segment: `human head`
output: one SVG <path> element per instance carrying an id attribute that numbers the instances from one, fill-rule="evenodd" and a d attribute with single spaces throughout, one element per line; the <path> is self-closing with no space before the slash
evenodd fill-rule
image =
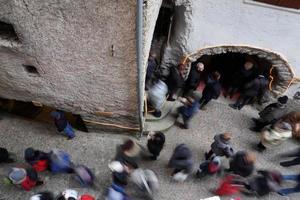
<path id="1" fill-rule="evenodd" d="M 250 61 L 246 61 L 248 62 L 245 62 L 244 67 L 246 70 L 249 70 L 253 68 L 254 64 L 254 63 Z"/>
<path id="2" fill-rule="evenodd" d="M 140 149 L 138 145 L 137 146 L 136 142 L 130 139 L 126 139 L 124 143 L 121 146 L 122 151 L 128 156 L 130 157 L 134 157 L 138 155 L 140 151 Z"/>
<path id="3" fill-rule="evenodd" d="M 283 105 L 287 103 L 288 99 L 289 98 L 285 95 L 286 96 L 279 97 L 277 100 L 279 104 Z"/>
<path id="4" fill-rule="evenodd" d="M 247 162 L 250 163 L 254 163 L 256 160 L 256 154 L 252 152 L 247 152 L 245 157 Z"/>
<path id="5" fill-rule="evenodd" d="M 218 71 L 214 71 L 212 75 L 213 79 L 215 80 L 219 80 L 221 76 L 219 72 Z"/>
<path id="6" fill-rule="evenodd" d="M 222 134 L 222 138 L 227 141 L 228 141 L 232 138 L 232 134 L 227 132 Z"/>
<path id="7" fill-rule="evenodd" d="M 156 59 L 157 55 L 154 51 L 150 51 L 149 56 L 149 58 Z"/>
<path id="8" fill-rule="evenodd" d="M 202 62 L 198 62 L 196 66 L 196 69 L 200 72 L 204 70 L 204 64 Z"/>

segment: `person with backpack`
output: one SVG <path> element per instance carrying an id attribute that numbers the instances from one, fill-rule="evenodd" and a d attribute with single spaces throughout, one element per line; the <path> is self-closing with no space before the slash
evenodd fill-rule
<path id="1" fill-rule="evenodd" d="M 181 144 L 177 146 L 176 147 L 169 161 L 168 166 L 169 167 L 173 169 L 172 176 L 175 181 L 183 182 L 188 176 L 192 171 L 194 162 L 193 159 L 192 153 L 189 147 L 185 144 Z"/>
<path id="2" fill-rule="evenodd" d="M 111 169 L 112 173 L 112 177 L 113 181 L 110 187 L 106 189 L 105 198 L 103 199 L 108 200 L 130 200 L 129 196 L 126 194 L 125 189 L 125 188 L 128 183 L 128 168 L 120 162 L 118 161 L 114 161 L 109 164 L 109 168 Z"/>
<path id="3" fill-rule="evenodd" d="M 219 172 L 221 172 L 222 168 L 221 163 L 221 157 L 217 156 L 214 156 L 209 159 L 211 160 L 206 160 L 200 164 L 200 165 L 196 173 L 196 177 L 198 178 L 202 178 L 208 175 L 213 175 Z"/>
<path id="4" fill-rule="evenodd" d="M 13 163 L 14 161 L 11 157 L 11 156 L 7 149 L 5 148 L 0 147 L 0 163 Z"/>
<path id="5" fill-rule="evenodd" d="M 205 110 L 204 109 L 204 108 L 212 99 L 216 99 L 220 96 L 221 90 L 221 85 L 219 81 L 221 77 L 221 74 L 217 71 L 216 71 L 211 74 L 213 75 L 208 76 L 208 78 L 206 82 L 206 85 L 202 93 L 202 96 L 199 102 L 199 109 Z"/>
<path id="6" fill-rule="evenodd" d="M 74 173 L 73 164 L 71 161 L 71 156 L 67 153 L 61 150 L 55 149 L 49 153 L 49 170 L 53 173 Z"/>
<path id="7" fill-rule="evenodd" d="M 62 132 L 69 138 L 67 139 L 71 139 L 75 137 L 75 133 L 71 125 L 67 119 L 64 112 L 60 110 L 56 110 L 51 112 L 51 115 L 54 120 L 54 122 L 58 132 Z"/>
<path id="8" fill-rule="evenodd" d="M 8 179 L 11 184 L 18 186 L 22 188 L 27 191 L 29 191 L 33 188 L 37 186 L 42 185 L 44 182 L 39 178 L 37 173 L 33 168 L 29 168 L 13 167 L 8 174 Z"/>
<path id="9" fill-rule="evenodd" d="M 259 132 L 260 131 L 266 126 L 270 124 L 274 123 L 282 117 L 288 112 L 287 107 L 286 105 L 288 101 L 288 97 L 287 96 L 283 96 L 278 98 L 276 103 L 274 103 L 270 104 L 263 109 L 259 114 L 260 117 L 258 119 L 254 118 L 251 119 L 255 122 L 255 126 L 250 128 L 251 131 Z"/>
<path id="10" fill-rule="evenodd" d="M 205 153 L 205 156 L 206 160 L 209 160 L 213 155 L 218 156 L 225 156 L 228 158 L 233 156 L 234 154 L 233 147 L 232 149 L 230 141 L 232 137 L 231 134 L 232 133 L 225 133 L 221 134 L 218 134 L 214 136 L 214 141 L 211 145 L 211 150 L 207 153 Z"/>
<path id="11" fill-rule="evenodd" d="M 261 99 L 265 93 L 266 92 L 269 81 L 268 80 L 264 75 L 260 75 L 255 79 L 246 84 L 241 92 L 241 94 L 237 101 L 233 104 L 229 104 L 229 106 L 235 109 L 241 110 L 242 108 L 252 100 L 255 98 Z"/>
<path id="12" fill-rule="evenodd" d="M 95 177 L 91 170 L 87 167 L 83 165 L 78 165 L 74 167 L 75 180 L 77 180 L 79 182 L 82 187 L 86 187 L 91 186 L 94 184 Z"/>
<path id="13" fill-rule="evenodd" d="M 37 172 L 41 172 L 47 170 L 49 165 L 49 154 L 39 150 L 36 150 L 31 147 L 30 147 L 26 149 L 25 150 L 24 155 L 25 161 L 33 167 Z"/>

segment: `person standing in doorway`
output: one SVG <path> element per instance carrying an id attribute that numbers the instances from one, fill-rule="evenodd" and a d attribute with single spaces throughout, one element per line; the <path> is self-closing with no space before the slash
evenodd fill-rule
<path id="1" fill-rule="evenodd" d="M 201 74 L 203 73 L 204 69 L 204 64 L 202 62 L 198 62 L 197 64 L 192 63 L 191 69 L 188 76 L 187 80 L 185 82 L 184 92 L 184 96 L 187 95 L 188 95 L 196 90 L 200 82 L 201 78 Z"/>
<path id="2" fill-rule="evenodd" d="M 204 110 L 205 105 L 213 99 L 217 99 L 220 95 L 221 91 L 221 85 L 219 81 L 221 77 L 220 73 L 218 71 L 214 71 L 212 75 L 209 76 L 204 89 L 202 93 L 202 96 L 199 102 L 200 106 L 199 108 L 203 110 Z"/>
<path id="3" fill-rule="evenodd" d="M 256 98 L 255 97 L 259 99 L 263 97 L 264 93 L 265 93 L 269 82 L 267 78 L 265 76 L 261 75 L 260 74 L 257 78 L 250 82 L 246 84 L 240 96 L 236 102 L 236 103 L 228 105 L 233 108 L 240 110 L 254 98 Z"/>
<path id="4" fill-rule="evenodd" d="M 66 117 L 64 112 L 60 110 L 56 110 L 51 112 L 51 115 L 54 120 L 55 126 L 57 127 L 57 131 L 59 132 L 63 132 L 68 138 L 69 139 L 71 139 L 75 137 L 75 133 L 72 127 Z"/>

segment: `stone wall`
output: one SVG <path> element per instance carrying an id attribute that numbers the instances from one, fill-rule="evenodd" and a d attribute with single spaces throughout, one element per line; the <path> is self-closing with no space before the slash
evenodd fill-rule
<path id="1" fill-rule="evenodd" d="M 83 119 L 89 119 L 133 127 L 138 127 L 136 47 L 135 21 L 136 1 L 130 0 L 115 1 L 107 0 L 63 0 L 57 1 L 51 0 L 47 1 L 31 0 L 0 0 L 0 20 L 13 25 L 20 41 L 13 43 L 0 37 L 0 97 L 25 101 L 38 101 L 43 104 L 83 115 Z M 35 66 L 38 73 L 29 73 L 23 65 Z M 93 115 L 98 112 L 98 116 Z"/>

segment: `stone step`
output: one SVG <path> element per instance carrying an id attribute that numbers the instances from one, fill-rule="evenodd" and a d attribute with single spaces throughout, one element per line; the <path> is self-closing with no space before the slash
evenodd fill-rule
<path id="1" fill-rule="evenodd" d="M 171 102 L 173 101 L 165 101 L 165 102 L 161 110 L 162 113 L 160 117 L 156 117 L 152 115 L 153 114 L 148 112 L 148 113 L 145 119 L 147 121 L 145 122 L 150 121 L 156 121 L 160 120 L 164 118 L 171 112 L 173 107 L 174 107 L 176 103 L 175 101 Z"/>
<path id="2" fill-rule="evenodd" d="M 145 124 L 144 133 L 146 133 L 146 134 L 150 131 L 165 131 L 172 127 L 175 123 L 176 119 L 175 116 L 177 113 L 177 108 L 182 105 L 179 101 L 175 101 L 175 103 L 173 106 L 173 107 L 169 113 L 163 118 L 159 120 L 151 121 L 146 121 Z"/>

